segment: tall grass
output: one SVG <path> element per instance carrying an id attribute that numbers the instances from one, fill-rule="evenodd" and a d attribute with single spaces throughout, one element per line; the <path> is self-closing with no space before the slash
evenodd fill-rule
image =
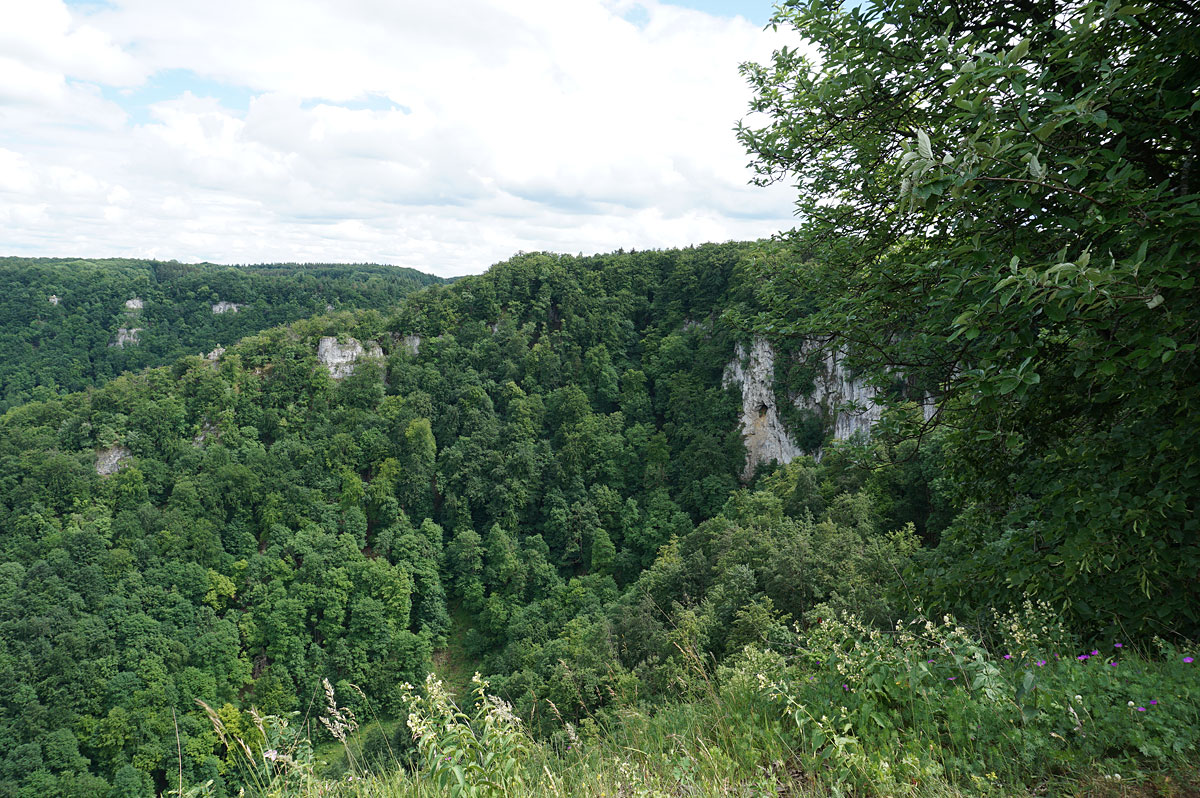
<path id="1" fill-rule="evenodd" d="M 1140 652 L 1118 640 L 1081 649 L 1042 611 L 1031 606 L 1022 617 L 1005 619 L 999 649 L 990 650 L 951 619 L 912 621 L 887 634 L 848 619 L 827 621 L 771 650 L 747 648 L 717 667 L 696 652 L 682 651 L 689 668 L 679 678 L 679 698 L 656 706 L 620 701 L 575 726 L 565 722 L 551 740 L 534 740 L 504 702 L 488 694 L 483 680 L 474 679 L 471 700 L 461 707 L 434 676 L 409 694 L 410 753 L 395 752 L 385 768 L 352 766 L 337 779 L 319 775 L 312 763 L 311 746 L 278 719 L 256 719 L 260 740 L 234 743 L 253 795 L 300 796 L 866 796 L 1200 795 L 1200 669 L 1191 652 L 1160 642 Z"/>

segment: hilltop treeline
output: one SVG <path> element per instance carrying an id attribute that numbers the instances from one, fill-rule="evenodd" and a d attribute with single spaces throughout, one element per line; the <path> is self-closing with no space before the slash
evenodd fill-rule
<path id="1" fill-rule="evenodd" d="M 0 364 L 0 409 L 58 393 L 78 391 L 126 372 L 167 364 L 182 356 L 210 351 L 258 331 L 336 308 L 389 308 L 411 291 L 441 280 L 407 268 L 362 264 L 271 264 L 239 267 L 128 259 L 95 260 L 0 257 L 0 350 L 6 354 Z M 133 341 L 122 339 L 121 330 L 138 330 Z"/>

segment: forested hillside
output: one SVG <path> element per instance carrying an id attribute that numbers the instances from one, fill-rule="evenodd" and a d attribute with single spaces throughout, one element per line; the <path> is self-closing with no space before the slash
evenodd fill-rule
<path id="1" fill-rule="evenodd" d="M 0 408 L 4 409 L 26 401 L 99 384 L 123 372 L 167 364 L 184 355 L 208 352 L 260 330 L 336 308 L 388 308 L 412 290 L 441 280 L 409 269 L 379 265 L 275 264 L 239 267 L 123 259 L 90 260 L 0 257 L 0 370 Z"/>
<path id="2" fill-rule="evenodd" d="M 173 714 L 179 720 L 189 782 L 221 777 L 213 729 L 193 701 L 280 713 L 305 708 L 324 677 L 360 686 L 387 713 L 399 712 L 400 683 L 420 681 L 450 630 L 449 607 L 460 606 L 469 622 L 468 647 L 497 671 L 514 663 L 513 691 L 562 655 L 521 648 L 545 643 L 597 612 L 650 563 L 659 547 L 722 508 L 743 464 L 736 393 L 720 386 L 736 334 L 716 319 L 739 290 L 735 273 L 748 247 L 732 245 L 684 251 L 631 253 L 579 260 L 545 255 L 524 256 L 446 288 L 427 288 L 389 317 L 373 312 L 327 316 L 251 336 L 214 359 L 192 356 L 140 375 L 117 378 L 89 391 L 11 409 L 0 424 L 4 512 L 3 671 L 14 687 L 4 709 L 3 784 L 37 790 L 161 789 L 176 763 Z M 339 382 L 316 359 L 321 336 L 347 336 L 383 347 Z"/>
<path id="3" fill-rule="evenodd" d="M 800 188 L 798 228 L 773 240 L 580 257 L 526 253 L 450 284 L 381 267 L 222 268 L 121 262 L 11 262 L 3 333 L 19 356 L 1 365 L 0 473 L 0 796 L 297 795 L 1194 795 L 1200 746 L 1200 601 L 1200 309 L 1194 289 L 1200 246 L 1200 201 L 1192 183 L 1200 139 L 1200 17 L 1188 3 L 864 3 L 810 0 L 780 5 L 773 22 L 807 44 L 744 67 L 757 116 L 737 128 L 760 181 L 791 180 Z M 432 671 L 459 691 L 459 711 Z"/>
<path id="4" fill-rule="evenodd" d="M 246 778 L 197 700 L 214 707 L 228 732 L 254 737 L 251 707 L 271 717 L 309 716 L 323 700 L 323 678 L 359 717 L 403 718 L 409 707 L 405 683 L 419 684 L 438 656 L 483 671 L 533 732 L 547 735 L 635 700 L 668 701 L 700 663 L 720 663 L 749 645 L 788 648 L 794 622 L 806 628 L 847 611 L 874 625 L 913 614 L 924 599 L 988 623 L 995 603 L 955 602 L 927 589 L 923 570 L 955 566 L 955 540 L 938 541 L 956 521 L 952 476 L 943 469 L 940 434 L 922 444 L 880 430 L 872 443 L 830 443 L 839 407 L 800 414 L 795 428 L 826 444 L 819 464 L 804 456 L 780 472 L 767 465 L 750 475 L 759 490 L 743 490 L 747 453 L 742 424 L 755 428 L 767 408 L 752 408 L 747 422 L 734 372 L 748 372 L 752 333 L 730 324 L 761 309 L 751 276 L 782 255 L 778 245 L 761 242 L 578 258 L 543 254 L 521 255 L 481 275 L 418 291 L 388 314 L 370 310 L 323 315 L 252 335 L 212 357 L 192 356 L 88 390 L 13 407 L 0 421 L 0 490 L 4 528 L 0 624 L 0 668 L 12 686 L 1 717 L 3 794 L 151 794 L 182 778 L 224 794 Z M 782 418 L 792 397 L 819 390 L 821 370 L 783 340 L 772 390 Z M 901 463 L 890 469 L 861 468 L 864 456 Z M 413 746 L 402 724 L 390 743 L 401 752 Z M 305 734 L 328 740 L 327 732 L 309 724 Z"/>

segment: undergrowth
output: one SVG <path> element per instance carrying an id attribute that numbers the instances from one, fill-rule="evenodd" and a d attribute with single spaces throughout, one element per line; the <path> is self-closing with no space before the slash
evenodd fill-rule
<path id="1" fill-rule="evenodd" d="M 1157 640 L 1145 651 L 1118 641 L 1081 648 L 1044 607 L 1026 605 L 1024 612 L 999 620 L 1000 635 L 990 648 L 948 616 L 937 622 L 923 617 L 885 632 L 847 618 L 826 621 L 770 649 L 747 647 L 717 667 L 686 651 L 691 670 L 680 678 L 678 699 L 658 705 L 618 701 L 575 726 L 565 721 L 551 739 L 535 740 L 505 702 L 487 692 L 487 683 L 476 675 L 469 700 L 461 707 L 433 674 L 419 690 L 407 685 L 407 732 L 398 734 L 383 763 L 363 760 L 355 719 L 337 706 L 330 687 L 325 724 L 346 748 L 348 765 L 340 775 L 318 773 L 309 741 L 284 719 L 253 715 L 246 737 L 234 739 L 216 712 L 210 714 L 252 794 L 266 796 L 622 796 L 1004 796 L 1009 795 L 1200 796 L 1200 676 L 1192 651 Z M 197 794 L 220 795 L 223 787 L 210 784 Z"/>

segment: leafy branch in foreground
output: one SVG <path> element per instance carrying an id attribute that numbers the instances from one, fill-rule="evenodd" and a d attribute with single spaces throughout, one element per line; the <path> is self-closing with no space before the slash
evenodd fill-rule
<path id="1" fill-rule="evenodd" d="M 1200 16 L 1190 4 L 1123 5 L 1117 2 L 1031 2 L 1018 7 L 979 0 L 948 5 L 912 0 L 850 8 L 829 0 L 785 3 L 772 24 L 793 29 L 806 44 L 777 51 L 770 63 L 742 66 L 754 93 L 752 119 L 738 128 L 760 182 L 795 180 L 801 226 L 787 236 L 793 258 L 762 260 L 760 332 L 784 336 L 807 336 L 850 351 L 851 363 L 886 384 L 901 373 L 909 388 L 889 401 L 923 393 L 939 401 L 938 422 L 951 431 L 944 449 L 962 501 L 976 506 L 953 527 L 929 570 L 941 597 L 957 604 L 1001 605 L 1024 592 L 1049 600 L 1089 627 L 1193 636 L 1200 630 L 1200 609 L 1193 600 L 1200 568 L 1200 457 L 1200 362 L 1200 303 L 1194 289 L 1200 250 L 1200 211 L 1194 173 L 1200 149 Z M 892 415 L 895 437 L 923 435 L 920 418 Z"/>

